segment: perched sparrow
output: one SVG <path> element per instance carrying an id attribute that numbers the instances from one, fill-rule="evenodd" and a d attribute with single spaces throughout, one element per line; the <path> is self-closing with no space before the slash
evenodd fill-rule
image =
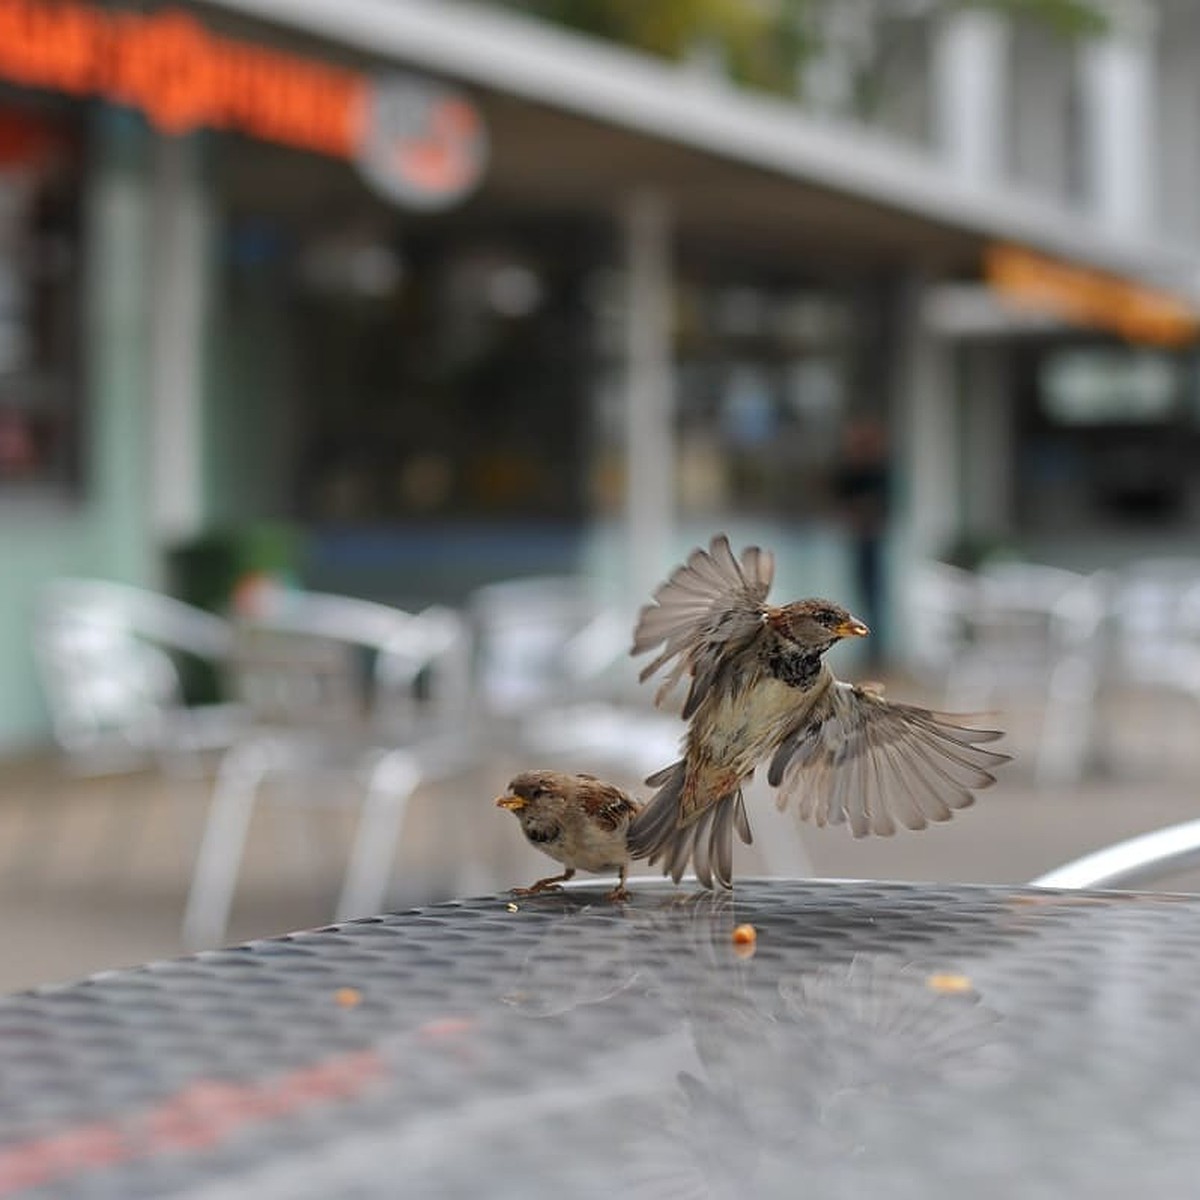
<path id="1" fill-rule="evenodd" d="M 631 653 L 663 648 L 639 678 L 672 664 L 655 701 L 660 702 L 686 675 L 691 679 L 682 717 L 690 719 L 681 759 L 645 781 L 659 789 L 629 829 L 631 857 L 660 860 L 677 883 L 691 860 L 703 886 L 732 886 L 732 831 L 748 844 L 752 840 L 741 789 L 759 764 L 769 758 L 768 781 L 779 789 L 778 807 L 795 802 L 801 817 L 821 825 L 846 822 L 855 836 L 894 833 L 897 823 L 915 830 L 973 803 L 972 791 L 995 782 L 989 769 L 1010 757 L 978 747 L 1003 735 L 996 731 L 971 729 L 952 716 L 885 700 L 875 691 L 837 681 L 822 656 L 841 638 L 865 636 L 869 629 L 837 604 L 812 598 L 773 608 L 765 603 L 774 572 L 773 556 L 755 546 L 744 550 L 739 563 L 724 535 L 714 538 L 707 551 L 697 548 L 655 592 L 653 603 L 641 609 Z"/>
<path id="2" fill-rule="evenodd" d="M 496 804 L 515 813 L 528 842 L 565 866 L 564 873 L 539 880 L 529 887 L 513 889 L 515 895 L 532 895 L 554 887 L 560 882 L 571 879 L 578 867 L 591 872 L 619 871 L 619 884 L 604 897 L 613 901 L 629 898 L 625 885 L 630 856 L 625 838 L 631 821 L 643 808 L 619 788 L 586 774 L 570 775 L 546 769 L 521 773 L 509 783 L 507 793 L 496 799 Z"/>

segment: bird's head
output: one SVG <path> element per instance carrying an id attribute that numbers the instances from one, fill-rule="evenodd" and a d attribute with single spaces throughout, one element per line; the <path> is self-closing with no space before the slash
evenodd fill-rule
<path id="1" fill-rule="evenodd" d="M 821 599 L 806 599 L 779 607 L 768 608 L 763 615 L 764 624 L 795 645 L 822 653 L 842 638 L 867 636 L 869 628 L 840 605 Z"/>
<path id="2" fill-rule="evenodd" d="M 496 805 L 514 813 L 522 823 L 542 812 L 560 807 L 568 802 L 574 790 L 574 783 L 571 777 L 558 772 L 547 770 L 533 770 L 521 773 L 511 780 L 505 793 L 495 800 Z"/>

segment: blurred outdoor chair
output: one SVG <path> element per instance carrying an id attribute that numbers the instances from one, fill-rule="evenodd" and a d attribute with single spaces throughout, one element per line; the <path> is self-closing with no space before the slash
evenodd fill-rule
<path id="1" fill-rule="evenodd" d="M 559 699 L 573 700 L 612 689 L 613 668 L 626 660 L 631 639 L 632 622 L 595 600 L 585 578 L 570 576 L 538 576 L 496 582 L 476 589 L 469 598 L 467 608 L 474 632 L 477 694 L 483 706 L 494 715 L 516 715 Z"/>
<path id="2" fill-rule="evenodd" d="M 943 639 L 947 649 L 940 664 L 944 706 L 950 711 L 983 712 L 998 701 L 1018 697 L 1035 699 L 1042 708 L 1035 771 L 1039 783 L 1079 779 L 1094 741 L 1096 701 L 1104 663 L 1103 633 L 1106 610 L 1106 579 L 1102 574 L 1084 575 L 1058 568 L 1020 562 L 1002 562 L 969 576 L 937 563 L 920 569 L 925 579 L 913 591 L 915 625 L 924 626 L 928 616 L 933 638 Z"/>
<path id="3" fill-rule="evenodd" d="M 967 646 L 975 604 L 977 577 L 968 571 L 939 561 L 922 561 L 912 568 L 907 577 L 907 603 L 912 617 L 907 626 L 910 635 L 906 644 L 912 665 L 925 678 L 942 687 Z"/>
<path id="4" fill-rule="evenodd" d="M 83 774 L 101 774 L 157 766 L 173 773 L 199 774 L 205 755 L 231 745 L 245 716 L 235 704 L 216 703 L 185 705 L 179 667 L 186 656 L 218 666 L 232 649 L 232 632 L 226 620 L 164 595 L 123 584 L 89 579 L 59 579 L 44 588 L 34 620 L 34 650 L 56 741 L 70 770 Z"/>
<path id="5" fill-rule="evenodd" d="M 676 758 L 683 725 L 676 717 L 651 709 L 647 692 L 637 684 L 637 668 L 630 656 L 632 618 L 598 602 L 583 577 L 543 576 L 497 582 L 475 590 L 468 605 L 475 635 L 477 700 L 500 742 L 546 762 L 577 770 L 612 770 L 640 779 Z"/>
<path id="6" fill-rule="evenodd" d="M 1157 558 L 1138 561 L 1119 572 L 1113 586 L 1110 606 L 1112 633 L 1111 640 L 1110 677 L 1124 684 L 1167 688 L 1200 700 L 1200 558 Z"/>
<path id="7" fill-rule="evenodd" d="M 274 597 L 259 614 L 236 622 L 229 671 L 231 688 L 251 712 L 252 723 L 220 765 L 184 916 L 184 938 L 190 946 L 214 945 L 224 935 L 253 809 L 266 782 L 281 783 L 279 798 L 296 809 L 344 805 L 344 784 L 352 782 L 361 798 L 357 827 L 336 909 L 337 920 L 374 913 L 383 905 L 407 804 L 417 786 L 469 767 L 481 752 L 461 726 L 470 688 L 470 640 L 464 623 L 451 609 L 431 608 L 416 614 L 345 596 L 287 592 Z"/>

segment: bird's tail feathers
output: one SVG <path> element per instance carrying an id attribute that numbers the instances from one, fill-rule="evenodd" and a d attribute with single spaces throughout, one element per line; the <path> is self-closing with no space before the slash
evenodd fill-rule
<path id="1" fill-rule="evenodd" d="M 696 818 L 680 825 L 681 804 L 686 775 L 686 763 L 680 761 L 650 776 L 645 782 L 659 789 L 631 825 L 628 837 L 630 853 L 634 859 L 646 858 L 652 864 L 662 859 L 664 873 L 678 884 L 690 862 L 694 863 L 697 879 L 705 888 L 732 887 L 733 831 L 746 844 L 751 844 L 752 836 L 741 790 L 737 789 L 707 806 Z"/>
<path id="2" fill-rule="evenodd" d="M 659 789 L 631 824 L 628 835 L 628 847 L 633 858 L 646 858 L 653 863 L 662 853 L 678 825 L 683 788 L 686 776 L 686 767 L 684 761 L 679 761 L 647 777 L 645 783 Z"/>

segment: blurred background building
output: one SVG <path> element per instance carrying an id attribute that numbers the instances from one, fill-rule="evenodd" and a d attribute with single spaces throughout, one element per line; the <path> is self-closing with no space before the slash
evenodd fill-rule
<path id="1" fill-rule="evenodd" d="M 680 551 L 718 527 L 779 548 L 783 589 L 855 595 L 846 492 L 838 483 L 844 432 L 852 418 L 877 421 L 889 458 L 883 556 L 898 569 L 918 556 L 974 557 L 1001 544 L 1050 562 L 1084 566 L 1190 541 L 1197 513 L 1200 407 L 1193 342 L 1200 256 L 1199 11 L 1186 2 L 949 4 L 930 0 L 646 5 L 547 3 L 476 5 L 398 0 L 238 0 L 159 6 L 0 0 L 0 746 L 28 745 L 46 732 L 27 629 L 42 584 L 64 573 L 135 582 L 209 605 L 227 600 L 231 578 L 262 568 L 312 586 L 410 605 L 456 601 L 494 577 L 580 571 L 629 609 Z"/>
<path id="2" fill-rule="evenodd" d="M 841 829 L 796 831 L 755 795 L 756 841 L 737 873 L 1019 881 L 1119 837 L 1195 815 L 1195 705 L 1200 699 L 1200 382 L 1199 9 L 1187 0 L 516 0 L 486 4 L 425 0 L 0 0 L 0 849 L 5 922 L 0 989 L 240 936 L 527 881 L 541 863 L 487 799 L 532 761 L 599 772 L 634 786 L 676 752 L 678 719 L 653 711 L 626 652 L 634 609 L 681 554 L 718 531 L 777 550 L 779 595 L 832 594 L 871 622 L 873 662 L 838 650 L 838 671 L 882 677 L 897 695 L 997 717 L 1018 759 L 970 817 L 919 836 L 852 843 Z"/>

